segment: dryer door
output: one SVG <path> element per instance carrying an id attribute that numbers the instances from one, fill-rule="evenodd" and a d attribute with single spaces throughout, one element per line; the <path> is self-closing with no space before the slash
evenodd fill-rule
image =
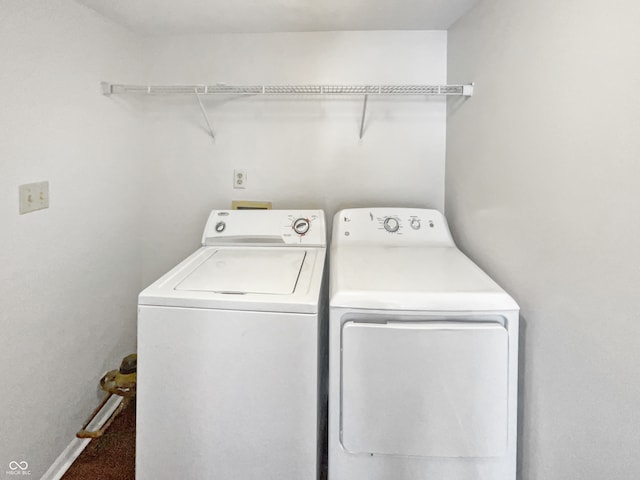
<path id="1" fill-rule="evenodd" d="M 476 457 L 501 456 L 506 452 L 507 434 L 508 333 L 502 324 L 490 322 L 410 322 L 364 323 L 349 321 L 343 325 L 342 335 L 341 408 L 341 440 L 345 449 L 352 453 L 452 457 Z"/>

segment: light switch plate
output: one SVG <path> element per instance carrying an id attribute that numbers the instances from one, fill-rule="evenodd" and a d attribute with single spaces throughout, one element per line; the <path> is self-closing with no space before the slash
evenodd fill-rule
<path id="1" fill-rule="evenodd" d="M 19 213 L 23 214 L 47 208 L 49 208 L 49 182 L 46 181 L 34 183 L 19 185 Z"/>

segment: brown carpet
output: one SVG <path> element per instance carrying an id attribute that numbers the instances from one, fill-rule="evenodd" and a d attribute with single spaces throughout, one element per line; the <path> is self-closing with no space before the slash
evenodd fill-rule
<path id="1" fill-rule="evenodd" d="M 66 473 L 61 480 L 135 480 L 135 446 L 136 404 L 134 400 L 114 421 L 101 438 L 92 440 Z M 326 479 L 327 473 L 326 452 L 324 452 L 321 468 L 321 479 Z"/>
<path id="2" fill-rule="evenodd" d="M 102 437 L 92 440 L 74 463 L 61 479 L 63 480 L 135 480 L 135 439 L 136 405 L 134 400 L 114 421 Z"/>

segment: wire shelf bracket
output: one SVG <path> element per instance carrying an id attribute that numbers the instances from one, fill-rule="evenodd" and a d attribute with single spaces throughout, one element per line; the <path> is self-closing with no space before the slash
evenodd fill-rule
<path id="1" fill-rule="evenodd" d="M 361 119 L 360 128 L 359 138 L 362 139 L 363 137 L 364 132 L 364 128 L 366 113 L 367 108 L 368 96 L 366 93 L 364 96 L 363 105 L 363 107 Z"/>
<path id="2" fill-rule="evenodd" d="M 206 123 L 210 133 L 211 137 L 215 140 L 215 135 L 208 116 L 206 110 L 200 97 L 200 94 L 196 92 L 195 95 Z"/>
<path id="3" fill-rule="evenodd" d="M 471 97 L 474 92 L 474 83 L 454 85 L 229 85 L 225 84 L 203 85 L 143 85 L 115 84 L 107 82 L 101 82 L 102 93 L 106 96 L 117 94 L 166 95 L 195 95 L 210 133 L 211 137 L 215 139 L 215 135 L 208 116 L 201 99 L 201 95 L 226 95 L 230 96 L 249 95 L 310 95 L 317 96 L 328 95 L 332 96 L 363 95 L 363 105 L 359 135 L 361 140 L 364 133 L 368 99 L 370 95 L 379 96 L 452 96 Z"/>

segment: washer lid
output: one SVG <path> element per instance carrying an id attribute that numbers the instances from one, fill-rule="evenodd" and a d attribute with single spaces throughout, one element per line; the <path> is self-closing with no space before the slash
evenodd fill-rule
<path id="1" fill-rule="evenodd" d="M 240 250 L 219 249 L 213 251 L 209 257 L 175 287 L 176 291 L 192 291 L 245 294 L 249 293 L 279 295 L 293 294 L 306 255 L 306 251 L 294 251 L 275 248 L 258 250 L 248 248 Z"/>

